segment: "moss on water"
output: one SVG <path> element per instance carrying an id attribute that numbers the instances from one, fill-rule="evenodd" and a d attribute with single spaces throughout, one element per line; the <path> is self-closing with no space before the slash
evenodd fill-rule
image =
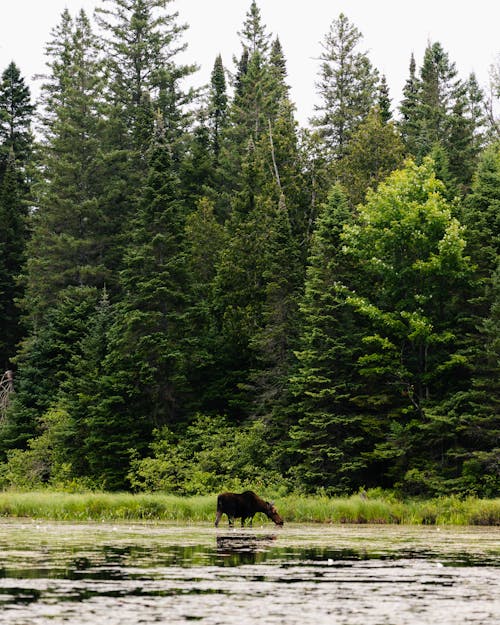
<path id="1" fill-rule="evenodd" d="M 392 498 L 368 497 L 356 495 L 346 498 L 333 498 L 324 496 L 312 497 L 289 495 L 275 500 L 276 506 L 286 522 L 308 523 L 338 523 L 437 525 L 500 525 L 500 499 L 483 500 L 472 498 L 444 497 L 425 501 L 413 500 L 400 501 Z M 48 491 L 32 492 L 0 492 L 0 517 L 25 517 L 69 521 L 153 520 L 179 522 L 202 522 L 213 521 L 215 515 L 216 495 L 185 497 L 159 493 L 147 494 L 113 493 L 67 493 Z"/>

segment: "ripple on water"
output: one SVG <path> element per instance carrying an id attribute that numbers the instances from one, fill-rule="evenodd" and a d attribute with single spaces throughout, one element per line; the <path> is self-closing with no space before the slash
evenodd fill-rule
<path id="1" fill-rule="evenodd" d="M 272 526 L 240 530 L 215 530 L 208 525 L 182 526 L 143 524 L 115 526 L 92 524 L 85 525 L 2 521 L 0 525 L 0 622 L 15 625 L 58 625 L 64 623 L 120 625 L 201 622 L 208 625 L 235 623 L 242 625 L 254 623 L 294 625 L 322 624 L 367 625 L 485 624 L 500 622 L 500 530 L 496 528 L 439 528 L 344 526 L 291 525 L 275 532 Z"/>

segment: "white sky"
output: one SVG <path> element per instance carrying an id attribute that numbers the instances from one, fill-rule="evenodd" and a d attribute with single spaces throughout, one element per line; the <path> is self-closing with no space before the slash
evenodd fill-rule
<path id="1" fill-rule="evenodd" d="M 363 34 L 362 49 L 368 51 L 372 63 L 387 77 L 394 106 L 399 102 L 402 88 L 407 78 L 410 55 L 413 51 L 419 68 L 428 41 L 441 43 L 463 78 L 474 70 L 481 85 L 487 88 L 489 66 L 497 60 L 500 53 L 500 2 L 496 0 L 477 0 L 470 2 L 450 0 L 258 0 L 263 20 L 269 31 L 280 38 L 288 64 L 288 77 L 299 120 L 303 125 L 313 113 L 314 104 L 318 102 L 315 91 L 320 43 L 332 22 L 342 11 Z M 90 15 L 101 0 L 0 0 L 0 71 L 4 70 L 10 61 L 14 60 L 37 94 L 37 87 L 31 81 L 32 75 L 44 72 L 44 49 L 52 28 L 59 22 L 61 13 L 66 6 L 74 15 L 83 7 Z M 241 53 L 237 32 L 241 28 L 251 0 L 174 0 L 169 7 L 179 12 L 179 20 L 190 25 L 185 37 L 189 45 L 186 61 L 194 61 L 201 67 L 194 81 L 200 85 L 208 82 L 216 54 L 221 53 L 226 67 L 233 70 L 232 57 Z"/>

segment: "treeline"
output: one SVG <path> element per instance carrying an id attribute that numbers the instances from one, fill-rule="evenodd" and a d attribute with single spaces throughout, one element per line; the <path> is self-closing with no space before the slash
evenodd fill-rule
<path id="1" fill-rule="evenodd" d="M 64 11 L 46 46 L 47 70 L 36 111 L 24 80 L 13 61 L 3 73 L 0 88 L 0 366 L 11 375 L 4 377 L 0 423 L 0 486 L 157 490 L 191 494 L 248 486 L 286 491 L 343 494 L 380 486 L 411 495 L 453 493 L 495 497 L 499 493 L 500 273 L 500 135 L 492 107 L 473 75 L 463 80 L 440 43 L 429 43 L 420 66 L 412 56 L 402 102 L 393 107 L 386 81 L 362 49 L 362 35 L 344 14 L 333 21 L 323 43 L 317 83 L 317 111 L 310 128 L 298 128 L 287 82 L 286 58 L 278 37 L 270 36 L 254 1 L 239 32 L 242 47 L 229 70 L 217 56 L 208 87 L 197 90 L 184 87 L 196 68 L 181 63 L 186 27 L 170 9 L 170 0 L 103 0 L 93 19 Z"/>

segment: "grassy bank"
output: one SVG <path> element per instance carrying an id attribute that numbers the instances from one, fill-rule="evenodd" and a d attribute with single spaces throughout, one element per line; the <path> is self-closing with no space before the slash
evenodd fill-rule
<path id="1" fill-rule="evenodd" d="M 74 494 L 46 491 L 23 493 L 6 491 L 0 493 L 0 517 L 20 517 L 72 521 L 153 520 L 179 522 L 205 522 L 214 520 L 216 495 L 188 497 L 159 494 L 97 493 Z M 287 496 L 275 501 L 276 505 L 285 522 L 351 523 L 435 524 L 444 525 L 500 525 L 500 500 L 460 499 L 456 497 L 448 497 L 424 501 L 402 501 L 380 498 L 366 498 L 356 495 L 346 498 Z"/>

